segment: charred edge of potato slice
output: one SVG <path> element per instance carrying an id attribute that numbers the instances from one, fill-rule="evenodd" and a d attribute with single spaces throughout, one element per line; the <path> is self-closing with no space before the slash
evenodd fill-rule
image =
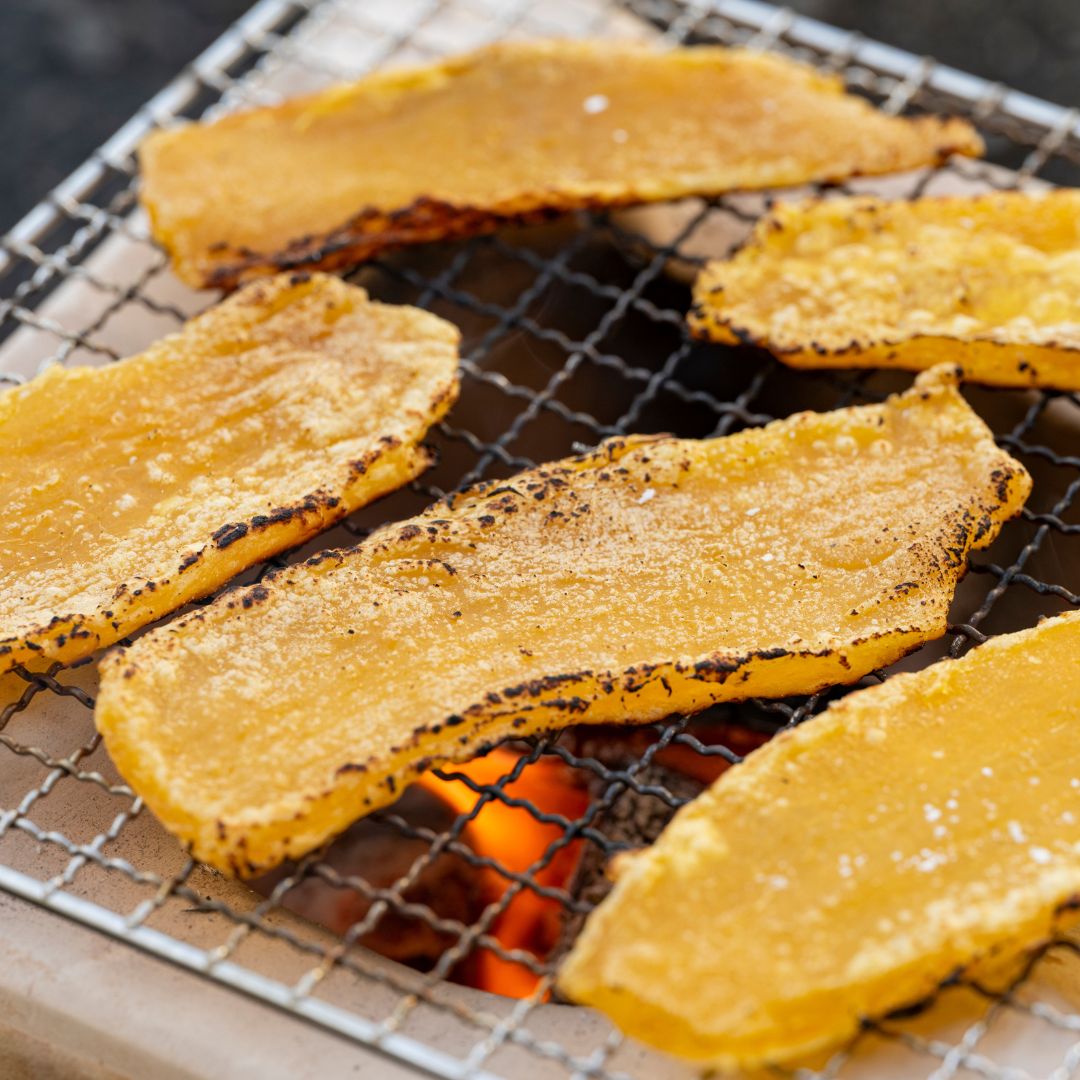
<path id="1" fill-rule="evenodd" d="M 342 226 L 326 234 L 302 236 L 276 252 L 259 252 L 244 248 L 232 249 L 226 244 L 217 249 L 213 266 L 205 272 L 178 267 L 181 278 L 200 287 L 228 290 L 261 275 L 284 270 L 314 266 L 327 270 L 341 270 L 408 246 L 489 235 L 504 226 L 544 224 L 574 210 L 598 210 L 633 205 L 641 200 L 633 198 L 599 199 L 552 193 L 548 198 L 522 198 L 498 207 L 471 206 L 428 197 L 417 199 L 409 206 L 387 212 L 371 207 L 363 209 Z"/>
<path id="2" fill-rule="evenodd" d="M 211 535 L 208 543 L 182 558 L 171 575 L 157 580 L 137 578 L 118 584 L 110 605 L 86 614 L 71 613 L 53 616 L 48 623 L 0 640 L 0 672 L 36 660 L 69 664 L 109 645 L 149 622 L 163 617 L 194 600 L 201 599 L 255 563 L 279 552 L 303 544 L 353 511 L 390 493 L 419 476 L 434 463 L 433 453 L 425 446 L 402 446 L 395 440 L 369 454 L 356 475 L 365 477 L 363 500 L 352 502 L 348 490 L 337 496 L 321 489 L 296 502 L 244 520 L 228 522 Z"/>
<path id="3" fill-rule="evenodd" d="M 744 176 L 745 162 L 719 161 L 707 179 L 691 176 L 685 167 L 626 174 L 615 163 L 611 175 L 580 179 L 573 160 L 567 178 L 558 177 L 558 161 L 526 183 L 492 184 L 482 194 L 420 177 L 407 193 L 381 199 L 378 192 L 366 192 L 328 229 L 325 220 L 296 222 L 273 237 L 229 237 L 225 225 L 218 235 L 198 235 L 188 197 L 181 214 L 172 203 L 184 194 L 184 186 L 166 184 L 185 163 L 183 148 L 190 143 L 191 126 L 155 133 L 139 149 L 144 178 L 142 198 L 157 238 L 172 255 L 177 274 L 194 286 L 228 288 L 266 271 L 316 265 L 327 269 L 348 266 L 401 246 L 489 233 L 505 223 L 532 224 L 575 210 L 618 207 L 688 196 L 812 181 L 837 182 L 853 175 L 870 175 L 943 162 L 953 154 L 979 156 L 984 144 L 966 119 L 944 116 L 889 117 L 846 90 L 841 80 L 782 56 L 703 46 L 660 54 L 638 43 L 536 41 L 500 44 L 429 65 L 377 73 L 357 82 L 194 127 L 242 131 L 251 117 L 262 138 L 303 143 L 313 125 L 365 99 L 379 115 L 416 91 L 422 103 L 443 90 L 449 94 L 479 71 L 507 72 L 515 65 L 563 64 L 566 72 L 582 74 L 572 111 L 580 111 L 580 98 L 594 92 L 596 76 L 586 65 L 598 65 L 614 51 L 627 63 L 654 63 L 664 55 L 671 71 L 694 70 L 714 59 L 720 79 L 732 68 L 734 92 L 753 93 L 739 83 L 740 71 L 769 72 L 788 95 L 811 96 L 843 110 L 842 128 L 863 120 L 870 128 L 863 144 L 842 143 L 830 161 L 806 163 L 790 152 L 777 173 L 775 159 L 783 154 L 766 146 L 756 176 Z M 752 140 L 763 126 L 750 116 L 746 136 Z M 606 136 L 591 140 L 596 153 L 606 145 Z M 464 110 L 473 113 L 475 104 L 465 91 Z M 393 136 L 380 128 L 374 137 L 385 142 Z M 495 92 L 480 100 L 500 100 L 506 95 Z M 395 120 L 401 125 L 416 121 L 410 116 Z M 722 103 L 727 95 L 717 90 L 714 97 Z"/>
<path id="4" fill-rule="evenodd" d="M 852 682 L 884 663 L 892 663 L 925 644 L 929 636 L 920 626 L 879 633 L 849 642 L 850 651 L 764 650 L 738 655 L 717 652 L 688 663 L 648 664 L 620 671 L 584 671 L 559 674 L 498 690 L 501 700 L 515 703 L 505 708 L 481 701 L 436 723 L 415 728 L 402 743 L 390 748 L 392 759 L 344 762 L 337 768 L 332 786 L 321 792 L 305 794 L 305 809 L 278 820 L 268 820 L 260 813 L 208 821 L 163 803 L 143 788 L 140 792 L 157 815 L 185 844 L 193 856 L 233 876 L 247 879 L 317 848 L 361 817 L 396 801 L 407 786 L 432 767 L 471 760 L 510 738 L 542 737 L 577 723 L 638 725 L 661 720 L 672 714 L 673 701 L 684 695 L 680 712 L 696 712 L 718 703 L 757 697 L 786 697 L 813 693 Z M 97 723 L 115 765 L 125 777 L 138 776 L 138 749 L 124 746 L 109 733 L 117 726 L 111 712 L 123 708 L 113 682 Z M 118 653 L 111 659 L 113 678 L 135 679 L 139 668 Z M 232 602 L 248 611 L 267 599 L 257 585 Z M 862 661 L 860 652 L 866 650 L 882 660 Z"/>
<path id="5" fill-rule="evenodd" d="M 46 622 L 0 637 L 0 672 L 25 663 L 74 662 L 220 587 L 223 583 L 264 558 L 303 543 L 357 509 L 400 488 L 426 470 L 434 461 L 434 453 L 420 442 L 431 425 L 443 417 L 456 399 L 458 388 L 456 365 L 448 351 L 442 375 L 430 367 L 430 396 L 419 413 L 385 417 L 398 433 L 373 438 L 369 447 L 357 457 L 333 462 L 327 469 L 327 484 L 280 504 L 267 506 L 248 516 L 225 521 L 188 546 L 172 567 L 145 562 L 128 565 L 107 599 L 92 611 L 58 612 Z M 254 283 L 191 321 L 176 334 L 151 348 L 165 353 L 173 340 L 182 341 L 186 334 L 198 335 L 196 351 L 244 343 L 248 310 L 277 317 L 295 302 L 372 304 L 365 291 L 325 274 L 300 272 Z M 437 328 L 443 340 L 432 339 L 432 348 L 449 349 L 449 340 L 457 340 L 457 330 L 424 312 L 425 325 Z M 95 369 L 50 369 L 45 378 L 96 378 Z M 266 477 L 267 490 L 274 495 L 273 482 L 284 477 Z M 116 375 L 126 361 L 102 370 Z M 229 364 L 228 353 L 207 362 Z M 146 352 L 130 358 L 130 362 L 142 362 Z M 275 343 L 284 349 L 289 344 L 283 336 Z M 35 380 L 18 390 L 35 387 Z M 225 337 L 214 338 L 218 328 Z"/>
<path id="6" fill-rule="evenodd" d="M 1032 213 L 1045 203 L 1075 203 L 1080 214 L 1080 202 L 1072 188 L 1046 192 L 999 192 L 962 196 L 923 197 L 915 202 L 883 200 L 869 195 L 781 203 L 759 220 L 752 232 L 725 259 L 708 262 L 696 278 L 687 322 L 692 337 L 721 344 L 765 349 L 790 367 L 805 369 L 877 368 L 922 371 L 943 363 L 956 363 L 964 380 L 1011 389 L 1041 388 L 1074 391 L 1080 389 L 1080 344 L 1059 339 L 1051 332 L 1041 341 L 997 340 L 985 335 L 909 330 L 869 339 L 853 336 L 841 345 L 814 339 L 810 324 L 803 344 L 781 344 L 761 317 L 752 326 L 744 317 L 726 311 L 724 295 L 730 275 L 748 261 L 774 259 L 771 242 L 779 234 L 790 235 L 812 229 L 817 211 L 850 207 L 852 213 L 904 213 L 905 208 L 930 206 L 961 214 L 987 205 L 1007 203 L 1017 207 L 1017 213 Z M 957 279 L 965 267 L 957 260 Z"/>
<path id="7" fill-rule="evenodd" d="M 1080 919 L 1080 873 L 1072 812 L 1078 772 L 1069 725 L 1080 715 L 1080 678 L 1068 664 L 1080 642 L 1080 610 L 980 645 L 958 660 L 945 660 L 850 695 L 804 725 L 779 735 L 678 813 L 652 849 L 619 857 L 614 890 L 593 913 L 560 972 L 559 986 L 574 1000 L 603 1011 L 628 1034 L 693 1061 L 727 1069 L 798 1063 L 855 1035 L 864 1021 L 931 1002 L 946 981 L 961 975 L 1007 990 L 1032 952 Z M 695 955 L 716 958 L 703 1001 L 655 975 L 657 956 L 686 979 L 676 941 L 668 951 L 628 921 L 661 907 L 666 917 L 653 926 L 681 925 L 687 914 L 671 910 L 696 882 L 726 887 L 741 914 L 729 915 L 722 896 L 709 913 L 723 938 L 695 937 Z M 855 774 L 836 818 L 817 784 L 829 771 Z M 790 911 L 806 919 L 793 951 L 782 958 L 770 945 L 790 933 Z M 791 833 L 816 839 L 804 856 L 792 851 Z M 740 947 L 738 918 L 748 919 L 745 941 L 763 944 Z M 740 827 L 758 831 L 757 839 L 734 837 Z M 811 941 L 805 963 L 799 955 L 804 940 Z"/>

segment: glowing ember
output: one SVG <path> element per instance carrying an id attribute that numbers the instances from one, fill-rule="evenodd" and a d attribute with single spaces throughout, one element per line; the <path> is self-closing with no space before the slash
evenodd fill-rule
<path id="1" fill-rule="evenodd" d="M 496 798 L 486 802 L 467 826 L 464 837 L 477 856 L 488 857 L 510 872 L 524 872 L 545 858 L 564 834 L 559 825 L 542 823 L 526 808 L 511 806 Z M 542 960 L 557 942 L 563 909 L 560 902 L 540 895 L 532 889 L 519 887 L 503 875 L 491 869 L 482 869 L 480 886 L 487 904 L 495 903 L 512 887 L 518 890 L 488 930 L 507 950 L 521 949 Z M 588 795 L 569 767 L 557 760 L 542 758 L 524 768 L 520 777 L 501 788 L 508 798 L 526 800 L 541 812 L 577 819 L 588 806 Z M 522 964 L 504 959 L 485 948 L 474 949 L 457 974 L 467 984 L 514 998 L 528 997 L 536 988 L 539 978 Z M 446 776 L 463 775 L 477 785 L 493 785 L 512 770 L 521 755 L 502 747 L 482 758 L 446 769 Z M 471 813 L 481 796 L 460 779 L 443 780 L 428 772 L 416 782 L 448 804 L 459 814 Z M 530 877 L 540 886 L 564 888 L 575 870 L 580 852 L 580 840 L 561 847 Z"/>
<path id="2" fill-rule="evenodd" d="M 442 770 L 446 780 L 428 772 L 405 790 L 391 812 L 401 820 L 394 826 L 375 815 L 359 820 L 335 840 L 320 860 L 326 872 L 301 874 L 280 899 L 281 906 L 340 935 L 353 934 L 358 945 L 421 971 L 431 971 L 458 940 L 453 925 L 477 925 L 491 905 L 504 905 L 484 929 L 506 952 L 519 951 L 544 961 L 567 932 L 574 933 L 578 917 L 569 919 L 563 904 L 505 876 L 520 874 L 539 887 L 562 890 L 604 877 L 604 852 L 579 840 L 565 844 L 563 827 L 538 821 L 533 811 L 507 802 L 524 801 L 536 811 L 573 821 L 584 815 L 590 801 L 587 775 L 548 755 L 523 766 L 519 777 L 501 786 L 502 797 L 487 798 L 475 789 L 495 786 L 521 763 L 521 752 L 500 746 L 481 758 Z M 688 799 L 728 768 L 726 757 L 701 749 L 718 743 L 743 756 L 766 739 L 765 735 L 722 724 L 696 724 L 686 739 L 655 747 L 659 734 L 655 728 L 593 727 L 564 735 L 574 754 L 619 769 L 650 752 L 654 765 L 686 779 L 681 795 Z M 505 959 L 483 946 L 475 946 L 449 975 L 455 981 L 513 998 L 529 997 L 537 990 L 539 979 L 523 962 Z M 670 807 L 656 799 L 632 801 L 629 815 L 616 811 L 611 821 L 621 844 L 649 844 L 670 817 Z M 433 854 L 429 837 L 444 833 L 459 814 L 469 816 L 459 838 L 462 845 L 507 873 L 478 865 L 450 847 Z M 251 883 L 262 896 L 272 896 L 285 877 L 297 875 L 297 864 L 287 864 Z M 400 898 L 373 912 L 375 898 L 386 890 Z M 434 917 L 431 921 L 415 913 L 426 910 Z"/>

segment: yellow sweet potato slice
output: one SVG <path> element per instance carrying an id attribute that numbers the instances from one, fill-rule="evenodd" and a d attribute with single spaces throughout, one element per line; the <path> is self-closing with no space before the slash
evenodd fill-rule
<path id="1" fill-rule="evenodd" d="M 891 202 L 861 197 L 779 205 L 755 227 L 751 240 L 729 260 L 709 263 L 698 277 L 690 323 L 695 335 L 721 342 L 762 345 L 793 367 L 893 367 L 920 370 L 946 360 L 958 362 L 971 380 L 999 386 L 1080 389 L 1080 191 L 1061 190 L 1047 193 L 1018 192 Z"/>
<path id="2" fill-rule="evenodd" d="M 1045 941 L 1080 894 L 1080 831 L 1076 808 L 1080 779 L 1080 612 L 1073 612 L 1026 631 L 992 640 L 958 661 L 946 661 L 849 696 L 823 715 L 773 740 L 679 813 L 652 849 L 619 862 L 616 888 L 592 915 L 561 971 L 560 986 L 571 998 L 600 1008 L 631 1035 L 689 1059 L 724 1066 L 749 1066 L 786 1060 L 853 1036 L 861 1021 L 922 1000 L 953 972 L 990 960 L 993 968 Z"/>
<path id="3" fill-rule="evenodd" d="M 283 104 L 151 135 L 142 146 L 143 198 L 156 236 L 172 254 L 177 273 L 191 284 L 226 286 L 254 273 L 306 264 L 339 267 L 395 246 L 491 231 L 500 221 L 595 205 L 617 205 L 894 171 L 937 162 L 951 153 L 980 154 L 983 145 L 968 123 L 955 118 L 892 118 L 845 92 L 839 79 L 777 56 L 707 47 L 661 52 L 627 42 L 530 41 L 497 45 L 424 67 L 394 70 Z"/>
<path id="4" fill-rule="evenodd" d="M 71 662 L 214 589 L 250 564 L 304 540 L 346 514 L 405 483 L 428 464 L 419 440 L 456 396 L 457 330 L 420 310 L 372 303 L 363 291 L 329 276 L 296 275 L 252 285 L 137 356 L 103 368 L 51 368 L 28 384 L 0 393 L 0 671 L 32 657 Z"/>
<path id="5" fill-rule="evenodd" d="M 367 810 L 392 801 L 400 788 L 433 762 L 465 759 L 496 739 L 586 722 L 635 722 L 753 695 L 783 696 L 854 680 L 945 631 L 946 612 L 969 547 L 987 544 L 1027 495 L 1030 480 L 965 404 L 946 372 L 936 372 L 915 389 L 882 405 L 803 415 L 723 439 L 693 442 L 652 436 L 610 441 L 593 453 L 488 484 L 383 530 L 355 549 L 327 552 L 164 627 L 104 659 L 96 719 L 114 762 L 159 818 L 205 862 L 242 875 L 310 850 Z"/>

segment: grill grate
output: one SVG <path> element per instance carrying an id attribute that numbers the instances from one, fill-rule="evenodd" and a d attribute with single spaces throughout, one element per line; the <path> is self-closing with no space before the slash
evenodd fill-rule
<path id="1" fill-rule="evenodd" d="M 301 862 L 263 899 L 187 860 L 117 777 L 92 729 L 93 665 L 30 676 L 23 672 L 0 678 L 0 888 L 440 1076 L 689 1076 L 691 1071 L 626 1043 L 601 1019 L 546 1003 L 552 965 L 501 946 L 491 925 L 517 892 L 534 891 L 581 915 L 588 902 L 533 880 L 564 846 L 577 841 L 609 856 L 623 846 L 600 827 L 621 799 L 640 798 L 667 815 L 685 799 L 655 780 L 655 756 L 669 748 L 737 764 L 744 739 L 706 740 L 720 723 L 767 734 L 813 716 L 835 693 L 786 702 L 757 701 L 652 726 L 652 740 L 627 764 L 603 760 L 567 737 L 535 741 L 501 781 L 480 785 L 451 768 L 438 775 L 474 788 L 478 806 L 443 832 L 419 829 L 390 808 L 376 818 L 426 850 L 389 888 L 341 873 L 315 855 Z M 137 350 L 209 302 L 174 281 L 135 207 L 133 147 L 151 125 L 278 97 L 404 59 L 426 59 L 504 36 L 570 33 L 652 36 L 667 42 L 721 41 L 782 50 L 843 74 L 849 84 L 895 112 L 920 107 L 969 115 L 989 138 L 988 162 L 963 161 L 896 179 L 847 186 L 902 195 L 1076 181 L 1080 172 L 1079 115 L 752 0 L 684 4 L 672 0 L 445 0 L 263 0 L 10 233 L 0 245 L 6 299 L 0 300 L 0 382 L 20 382 L 48 363 L 104 363 Z M 584 212 L 551 226 L 506 229 L 494 236 L 418 249 L 358 268 L 352 276 L 377 298 L 419 304 L 457 322 L 464 331 L 462 400 L 432 437 L 441 463 L 412 487 L 356 515 L 313 547 L 351 540 L 467 482 L 508 473 L 619 432 L 666 430 L 689 436 L 724 434 L 805 408 L 826 408 L 879 399 L 910 380 L 894 373 L 797 373 L 752 350 L 697 346 L 685 336 L 686 270 L 744 233 L 768 199 L 742 195 L 613 214 Z M 969 389 L 968 398 L 1037 481 L 1028 509 L 975 561 L 957 596 L 949 636 L 902 663 L 916 667 L 1080 602 L 1080 395 Z M 870 1025 L 854 1043 L 805 1076 L 1072 1077 L 1080 1070 L 1078 946 L 1065 939 L 1048 945 L 1005 994 L 959 978 L 918 1014 Z M 589 781 L 592 799 L 579 819 L 530 813 L 560 825 L 561 835 L 526 874 L 507 870 L 471 850 L 465 828 L 481 805 L 516 802 L 505 788 L 542 758 L 560 760 Z M 409 886 L 444 850 L 504 875 L 510 889 L 472 925 L 448 920 L 404 897 Z M 427 975 L 386 962 L 355 944 L 389 911 L 424 921 L 454 941 Z M 282 906 L 292 889 L 313 878 L 370 903 L 364 918 L 340 939 L 289 916 Z M 541 976 L 533 996 L 512 1003 L 445 982 L 458 960 L 486 949 Z"/>

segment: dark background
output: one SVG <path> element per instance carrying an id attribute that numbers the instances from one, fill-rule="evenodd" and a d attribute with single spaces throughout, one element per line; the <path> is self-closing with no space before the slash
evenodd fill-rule
<path id="1" fill-rule="evenodd" d="M 10 226 L 130 116 L 134 111 L 248 7 L 250 0 L 0 0 L 0 145 L 7 151 L 0 159 L 0 230 Z M 1065 104 L 1080 104 L 1080 0 L 792 0 L 796 10 L 885 41 Z"/>

